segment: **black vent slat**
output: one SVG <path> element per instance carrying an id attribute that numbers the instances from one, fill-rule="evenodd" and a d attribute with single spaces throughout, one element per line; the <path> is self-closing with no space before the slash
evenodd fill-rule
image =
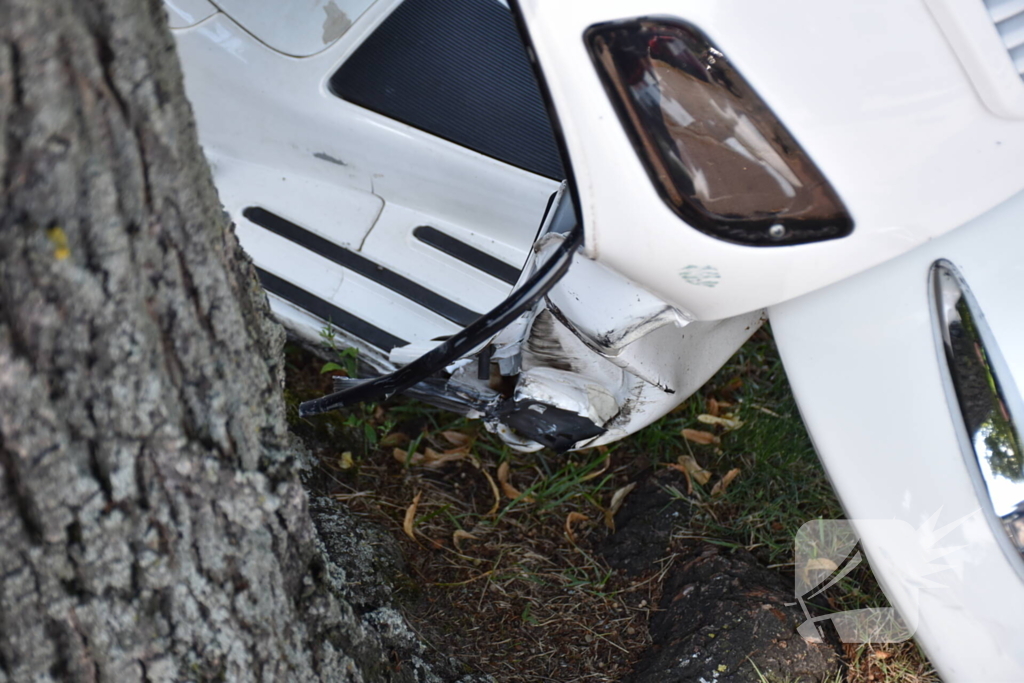
<path id="1" fill-rule="evenodd" d="M 520 269 L 475 248 L 430 226 L 420 226 L 415 229 L 413 233 L 418 240 L 475 268 L 509 284 L 514 285 L 518 280 Z"/>
<path id="2" fill-rule="evenodd" d="M 518 167 L 560 181 L 565 175 L 546 108 L 510 11 L 493 0 L 405 0 L 330 78 L 331 91 L 345 100 Z"/>
<path id="3" fill-rule="evenodd" d="M 243 212 L 243 216 L 253 223 L 330 260 L 397 293 L 415 303 L 451 321 L 463 326 L 469 325 L 478 318 L 478 314 L 356 253 L 327 240 L 271 212 L 259 207 L 248 207 Z"/>
<path id="4" fill-rule="evenodd" d="M 295 285 L 279 277 L 257 267 L 257 274 L 265 290 L 295 305 L 322 320 L 386 352 L 394 348 L 405 346 L 408 342 L 383 330 Z"/>

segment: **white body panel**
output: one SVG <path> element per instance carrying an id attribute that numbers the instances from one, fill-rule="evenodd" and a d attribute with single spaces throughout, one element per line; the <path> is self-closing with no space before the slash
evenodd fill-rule
<path id="1" fill-rule="evenodd" d="M 217 12 L 217 8 L 207 0 L 165 0 L 164 5 L 167 12 L 169 27 L 173 29 L 185 28 L 199 23 Z"/>
<path id="2" fill-rule="evenodd" d="M 923 2 L 916 0 L 872 0 L 850 3 L 791 0 L 767 3 L 756 0 L 567 0 L 560 2 L 520 0 L 520 6 L 560 120 L 582 202 L 588 254 L 699 319 L 720 319 L 792 298 L 871 267 L 959 226 L 1024 188 L 1024 121 L 999 118 L 984 104 L 947 39 Z M 748 247 L 720 241 L 690 228 L 659 198 L 604 91 L 583 40 L 584 31 L 596 23 L 644 16 L 674 16 L 695 24 L 710 37 L 780 119 L 829 180 L 854 217 L 854 234 L 842 239 L 790 247 Z M 687 266 L 712 267 L 720 274 L 716 287 L 696 286 L 678 275 Z M 1004 68 L 1009 59 L 1000 42 L 999 65 Z"/>
<path id="3" fill-rule="evenodd" d="M 375 0 L 306 0 L 287 2 L 252 2 L 248 0 L 217 0 L 218 5 L 239 24 L 268 46 L 285 54 L 300 57 L 309 56 L 320 52 L 338 40 L 369 7 Z"/>
<path id="4" fill-rule="evenodd" d="M 297 60 L 267 47 L 223 13 L 214 14 L 195 26 L 175 31 L 189 95 L 199 123 L 200 140 L 210 160 L 221 199 L 237 226 L 242 245 L 253 255 L 256 265 L 410 343 L 452 334 L 459 326 L 373 282 L 256 226 L 241 214 L 247 207 L 260 206 L 337 245 L 353 251 L 479 314 L 491 308 L 507 296 L 511 286 L 415 240 L 411 232 L 419 226 L 430 225 L 518 269 L 527 256 L 547 202 L 559 183 L 496 160 L 340 99 L 328 91 L 328 78 L 398 3 L 379 1 L 334 43 L 317 55 Z M 324 324 L 272 295 L 273 310 L 293 323 L 303 322 L 295 331 L 312 340 Z M 340 337 L 364 350 L 365 358 L 382 370 L 391 368 L 385 356 L 341 330 Z"/>
<path id="5" fill-rule="evenodd" d="M 952 568 L 931 577 L 942 587 L 915 586 L 915 578 L 881 574 L 877 576 L 897 608 L 913 613 L 915 607 L 900 599 L 913 589 L 921 591 L 917 637 L 945 681 L 987 683 L 1024 681 L 1024 630 L 1019 622 L 1024 611 L 1024 582 L 997 542 L 992 528 L 978 510 L 982 507 L 958 441 L 942 380 L 928 294 L 929 269 L 936 260 L 946 258 L 956 266 L 974 293 L 1010 372 L 999 381 L 1024 386 L 1024 214 L 1023 192 L 980 218 L 895 260 L 837 284 L 769 309 L 773 328 L 799 407 L 823 462 L 851 520 L 903 519 L 916 529 L 937 512 L 939 527 L 970 515 L 943 543 L 944 547 L 963 546 L 945 559 Z M 869 558 L 888 552 L 877 537 L 861 537 Z"/>

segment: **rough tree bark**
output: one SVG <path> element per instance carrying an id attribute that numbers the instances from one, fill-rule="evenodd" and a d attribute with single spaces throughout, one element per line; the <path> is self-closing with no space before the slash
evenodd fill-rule
<path id="1" fill-rule="evenodd" d="M 96 681 L 231 680 L 438 681 L 457 677 L 420 661 L 421 648 L 392 609 L 358 615 L 344 597 L 344 572 L 323 555 L 295 469 L 295 449 L 286 430 L 282 394 L 282 330 L 269 319 L 265 298 L 224 217 L 197 141 L 173 46 L 158 0 L 0 0 L 0 502 L 0 682 L 61 680 Z"/>

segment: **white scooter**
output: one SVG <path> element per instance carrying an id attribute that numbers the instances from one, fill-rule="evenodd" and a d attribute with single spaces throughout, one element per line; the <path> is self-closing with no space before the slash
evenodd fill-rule
<path id="1" fill-rule="evenodd" d="M 295 4 L 245 0 L 165 0 L 215 183 L 280 317 L 296 334 L 315 340 L 328 324 L 382 374 L 303 406 L 307 414 L 403 391 L 478 418 L 516 449 L 577 449 L 615 441 L 656 421 L 700 387 L 768 316 L 806 425 L 879 579 L 946 681 L 1024 681 L 1024 453 L 1022 449 L 1024 356 L 1024 0 L 868 0 L 859 3 L 735 0 L 519 0 L 511 9 L 500 0 L 314 0 Z M 902 520 L 918 530 L 916 543 L 947 549 L 942 581 L 925 581 L 887 558 L 901 556 L 892 539 L 862 520 Z"/>

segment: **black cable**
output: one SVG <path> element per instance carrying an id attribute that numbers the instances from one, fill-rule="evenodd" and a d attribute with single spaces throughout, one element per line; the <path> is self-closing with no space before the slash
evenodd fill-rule
<path id="1" fill-rule="evenodd" d="M 299 404 L 300 417 L 308 417 L 368 400 L 386 399 L 409 388 L 443 369 L 453 361 L 464 356 L 505 327 L 540 300 L 567 271 L 573 256 L 584 240 L 581 225 L 576 224 L 548 260 L 519 288 L 491 311 L 484 314 L 468 326 L 419 358 L 393 373 L 361 382 L 343 390 Z"/>

